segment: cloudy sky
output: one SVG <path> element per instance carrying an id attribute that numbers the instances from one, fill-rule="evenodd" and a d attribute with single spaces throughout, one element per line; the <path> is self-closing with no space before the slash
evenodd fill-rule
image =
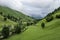
<path id="1" fill-rule="evenodd" d="M 31 16 L 38 18 L 46 16 L 48 13 L 54 11 L 54 9 L 58 8 L 59 6 L 60 8 L 60 0 L 0 0 L 0 5 L 6 6 L 16 10 L 21 11 L 25 14 Z"/>

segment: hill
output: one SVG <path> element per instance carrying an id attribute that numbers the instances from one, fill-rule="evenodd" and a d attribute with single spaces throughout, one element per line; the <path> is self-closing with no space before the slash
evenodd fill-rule
<path id="1" fill-rule="evenodd" d="M 19 12 L 15 10 L 11 9 L 7 7 L 0 6 L 0 40 L 1 40 L 5 37 L 2 35 L 2 31 L 4 27 L 8 27 L 9 29 L 9 35 L 16 34 L 15 33 L 15 29 L 19 31 L 20 33 L 21 30 L 21 32 L 25 31 L 28 27 L 27 26 L 33 25 L 37 23 L 37 21 L 31 17 L 28 16 L 23 14 L 22 12 Z M 20 32 L 19 30 L 19 28 L 21 28 Z M 8 31 L 4 30 L 5 32 L 4 33 Z M 18 28 L 18 29 L 16 28 L 17 26 Z M 20 27 L 18 27 L 18 26 L 19 26 Z M 17 31 L 16 30 L 16 32 L 17 32 Z M 7 32 L 7 34 L 8 34 L 8 33 Z M 12 34 L 10 34 L 10 33 L 11 33 Z"/>
<path id="2" fill-rule="evenodd" d="M 30 23 L 31 24 L 31 23 L 34 23 L 35 19 L 32 18 L 32 17 L 29 17 L 29 16 L 25 15 L 22 12 L 19 12 L 15 10 L 13 10 L 7 7 L 0 6 L 0 22 L 2 22 L 1 24 L 3 23 L 4 24 L 4 22 L 2 21 L 1 20 L 3 20 L 4 17 L 8 17 L 8 20 L 7 21 L 9 21 L 9 22 L 12 21 L 11 24 L 14 22 L 14 25 L 15 23 L 19 23 L 17 21 L 22 21 L 23 25 L 25 23 L 25 25 L 27 25 L 27 23 Z M 6 23 L 6 22 L 5 23 Z M 8 22 L 7 23 L 8 23 Z"/>
<path id="3" fill-rule="evenodd" d="M 26 31 L 21 34 L 15 35 L 5 40 L 60 40 L 60 16 L 59 16 L 60 15 L 60 7 L 59 10 L 57 8 L 56 11 L 52 12 L 52 14 L 49 14 L 49 16 L 47 16 L 46 17 L 40 21 L 36 25 L 29 26 L 29 28 Z M 43 30 L 41 26 L 41 24 L 43 22 L 45 23 L 45 28 Z M 53 17 L 53 19 L 51 19 L 50 17 Z M 49 18 L 47 19 L 47 18 Z M 49 19 L 49 20 L 48 20 Z"/>
<path id="4" fill-rule="evenodd" d="M 21 12 L 16 11 L 11 9 L 7 7 L 0 6 L 0 12 L 2 12 L 6 15 L 8 15 L 8 14 L 17 18 L 21 18 L 22 21 L 30 21 L 28 20 L 32 21 L 35 20 L 30 17 L 26 15 L 25 15 Z"/>

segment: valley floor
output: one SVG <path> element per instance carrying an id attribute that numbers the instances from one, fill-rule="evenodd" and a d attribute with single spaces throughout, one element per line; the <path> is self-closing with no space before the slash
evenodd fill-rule
<path id="1" fill-rule="evenodd" d="M 43 29 L 42 29 L 40 24 L 42 23 L 40 22 L 35 25 L 29 26 L 27 30 L 24 32 L 20 34 L 16 35 L 13 36 L 5 40 L 60 40 L 60 19 L 56 19 L 50 22 L 46 23 L 46 27 Z"/>

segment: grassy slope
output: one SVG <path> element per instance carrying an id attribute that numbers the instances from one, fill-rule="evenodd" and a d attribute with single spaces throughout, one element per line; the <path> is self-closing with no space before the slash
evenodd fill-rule
<path id="1" fill-rule="evenodd" d="M 30 26 L 29 27 L 26 31 L 21 34 L 16 35 L 11 37 L 5 40 L 60 40 L 60 19 L 58 19 L 54 18 L 54 20 L 50 22 L 47 23 L 47 21 L 46 23 L 44 19 L 38 23 L 36 25 Z M 46 25 L 45 29 L 42 29 L 40 24 L 42 23 L 40 22 L 43 22 L 44 21 Z M 57 13 L 52 16 L 56 17 L 54 16 L 57 14 L 60 14 L 59 10 L 58 12 L 54 12 Z"/>
<path id="2" fill-rule="evenodd" d="M 13 10 L 7 7 L 0 6 L 0 12 L 3 12 L 4 15 L 8 15 L 8 14 L 17 18 L 23 18 L 21 19 L 24 23 L 24 21 L 30 21 L 28 20 L 32 21 L 35 20 L 25 15 L 20 12 Z M 0 15 L 0 31 L 1 29 L 4 24 L 9 25 L 14 25 L 18 23 L 12 21 L 8 19 L 7 21 L 3 21 L 4 19 L 4 17 Z"/>
<path id="3" fill-rule="evenodd" d="M 2 26 L 6 24 L 7 25 L 16 25 L 17 23 L 12 21 L 8 19 L 6 20 L 8 21 L 4 21 L 4 17 L 0 15 L 0 31 L 2 28 Z"/>
<path id="4" fill-rule="evenodd" d="M 6 24 L 7 25 L 16 25 L 17 23 L 12 21 L 8 19 L 6 20 L 8 21 L 4 21 L 4 17 L 0 15 L 0 32 L 2 28 L 2 26 Z M 7 7 L 5 10 L 5 7 L 0 6 L 0 12 L 4 12 L 4 14 L 10 14 L 8 12 L 9 10 Z M 7 8 L 8 10 L 6 10 Z M 7 11 L 7 12 L 6 13 L 6 11 Z"/>
<path id="5" fill-rule="evenodd" d="M 25 15 L 20 12 L 13 10 L 9 8 L 0 6 L 0 11 L 7 15 L 9 14 L 17 18 L 22 18 L 22 21 L 29 21 L 29 20 L 33 21 L 35 19 L 32 19 L 32 18 Z"/>

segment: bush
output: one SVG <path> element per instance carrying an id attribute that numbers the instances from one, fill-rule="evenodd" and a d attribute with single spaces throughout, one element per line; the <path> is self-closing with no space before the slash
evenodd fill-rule
<path id="1" fill-rule="evenodd" d="M 7 17 L 4 17 L 4 21 L 8 20 L 7 19 Z"/>
<path id="2" fill-rule="evenodd" d="M 8 28 L 5 24 L 2 30 L 2 34 L 4 38 L 8 38 L 9 36 L 9 26 Z"/>
<path id="3" fill-rule="evenodd" d="M 52 21 L 53 20 L 53 16 L 49 16 L 51 17 L 47 17 L 46 20 L 48 22 Z"/>
<path id="4" fill-rule="evenodd" d="M 17 34 L 21 33 L 21 28 L 18 24 L 16 27 L 15 25 L 15 33 Z"/>
<path id="5" fill-rule="evenodd" d="M 44 28 L 45 27 L 45 23 L 41 23 L 41 27 Z"/>
<path id="6" fill-rule="evenodd" d="M 10 19 L 11 19 L 11 17 L 8 13 L 7 18 Z"/>
<path id="7" fill-rule="evenodd" d="M 3 12 L 0 12 L 0 15 L 3 15 Z"/>
<path id="8" fill-rule="evenodd" d="M 27 22 L 27 26 L 31 25 L 29 24 L 31 23 Z"/>
<path id="9" fill-rule="evenodd" d="M 60 18 L 60 15 L 56 15 L 56 18 Z"/>

